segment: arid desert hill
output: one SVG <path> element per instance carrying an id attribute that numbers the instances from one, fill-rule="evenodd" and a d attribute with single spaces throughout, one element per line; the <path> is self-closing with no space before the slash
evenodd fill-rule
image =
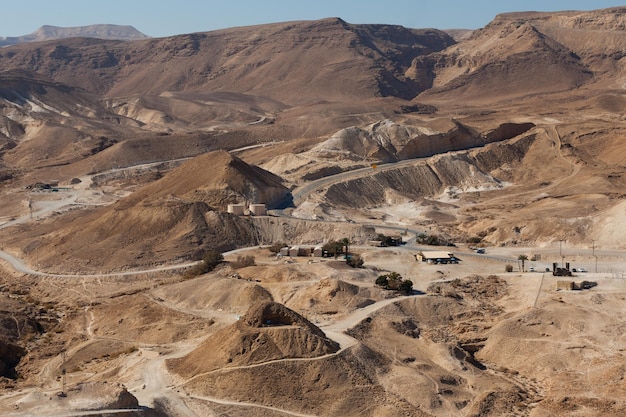
<path id="1" fill-rule="evenodd" d="M 267 138 L 291 139 L 304 136 L 312 141 L 346 127 L 425 110 L 420 102 L 444 103 L 429 110 L 466 116 L 468 108 L 477 113 L 501 109 L 533 109 L 546 106 L 545 111 L 570 111 L 570 103 L 580 109 L 594 96 L 606 103 L 620 91 L 621 55 L 624 40 L 618 33 L 624 10 L 618 8 L 588 12 L 499 15 L 491 24 L 458 42 L 438 30 L 417 30 L 385 25 L 352 25 L 339 19 L 275 24 L 128 42 L 76 38 L 18 45 L 0 50 L 0 70 L 26 70 L 68 86 L 65 107 L 52 94 L 31 102 L 16 101 L 14 94 L 4 97 L 7 109 L 30 112 L 37 122 L 46 115 L 71 129 L 74 124 L 63 120 L 67 106 L 74 108 L 72 114 L 90 115 L 90 124 L 99 124 L 98 129 L 115 129 L 115 133 L 81 129 L 81 134 L 112 136 L 119 141 L 128 137 L 118 128 L 131 125 L 154 134 L 213 129 L 247 133 L 252 144 Z M 81 89 L 107 98 L 91 104 L 73 98 Z M 511 98 L 519 99 L 512 108 Z"/>
<path id="2" fill-rule="evenodd" d="M 49 269 L 58 269 L 61 253 L 71 253 L 72 261 L 63 265 L 91 265 L 88 269 L 108 269 L 130 264 L 149 265 L 181 259 L 200 259 L 203 252 L 209 249 L 229 250 L 239 246 L 259 243 L 255 229 L 248 220 L 225 212 L 229 203 L 247 204 L 261 203 L 272 209 L 284 199 L 288 192 L 278 177 L 257 167 L 251 166 L 224 151 L 215 151 L 204 154 L 185 162 L 162 178 L 149 184 L 111 205 L 90 210 L 84 214 L 80 212 L 68 214 L 69 223 L 54 221 L 25 226 L 24 233 L 30 238 L 14 240 L 6 234 L 6 248 L 12 247 Z M 100 253 L 95 259 L 93 253 Z"/>
<path id="3" fill-rule="evenodd" d="M 335 97 L 367 98 L 376 95 L 392 95 L 410 98 L 425 88 L 405 78 L 402 70 L 416 56 L 438 51 L 454 43 L 451 37 L 438 30 L 414 30 L 396 26 L 372 25 L 351 25 L 340 19 L 326 19 L 312 22 L 296 22 L 230 29 L 133 42 L 108 41 L 82 38 L 33 44 L 18 45 L 3 51 L 1 69 L 11 69 L 28 67 L 56 80 L 109 96 L 158 95 L 168 91 L 205 92 L 210 91 L 239 92 L 251 95 L 273 97 L 287 103 L 310 103 Z"/>
<path id="4" fill-rule="evenodd" d="M 424 94 L 435 97 L 463 97 L 463 102 L 494 103 L 516 97 L 520 99 L 549 93 L 581 91 L 589 95 L 598 90 L 621 90 L 623 83 L 621 74 L 623 67 L 622 56 L 626 41 L 622 35 L 626 9 L 616 8 L 587 12 L 533 13 L 513 13 L 499 15 L 487 26 L 474 32 L 470 38 L 425 59 L 437 64 L 436 78 L 432 89 Z"/>

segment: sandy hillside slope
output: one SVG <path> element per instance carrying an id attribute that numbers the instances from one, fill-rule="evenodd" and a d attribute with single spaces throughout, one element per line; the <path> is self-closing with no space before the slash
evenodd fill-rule
<path id="1" fill-rule="evenodd" d="M 278 178 L 270 173 L 249 165 L 224 151 L 218 151 L 200 156 L 187 162 L 158 181 L 153 183 L 110 206 L 84 212 L 71 213 L 59 223 L 53 219 L 36 225 L 25 234 L 37 237 L 37 244 L 29 245 L 19 238 L 12 243 L 32 261 L 53 269 L 59 268 L 57 260 L 61 253 L 73 253 L 62 268 L 72 270 L 85 268 L 78 265 L 91 265 L 95 268 L 114 268 L 121 265 L 148 265 L 178 259 L 197 259 L 209 248 L 224 250 L 247 243 L 256 243 L 254 231 L 249 222 L 226 212 L 228 203 L 265 203 L 270 207 L 283 199 L 287 191 Z M 10 236 L 18 237 L 11 232 L 7 232 L 7 242 L 13 240 Z M 71 227 L 67 227 L 67 218 L 72 218 Z"/>

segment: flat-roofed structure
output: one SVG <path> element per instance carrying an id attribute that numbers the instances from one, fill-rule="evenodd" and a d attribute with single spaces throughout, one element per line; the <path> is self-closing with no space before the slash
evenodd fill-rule
<path id="1" fill-rule="evenodd" d="M 240 216 L 245 214 L 245 205 L 243 204 L 229 204 L 227 208 L 228 213 L 229 213 Z"/>
<path id="2" fill-rule="evenodd" d="M 438 264 L 457 263 L 461 260 L 459 258 L 455 257 L 453 253 L 445 251 L 423 251 L 418 253 L 415 257 L 417 261 L 426 262 L 432 264 Z"/>
<path id="3" fill-rule="evenodd" d="M 249 209 L 250 214 L 254 216 L 265 216 L 267 213 L 265 204 L 250 204 Z"/>

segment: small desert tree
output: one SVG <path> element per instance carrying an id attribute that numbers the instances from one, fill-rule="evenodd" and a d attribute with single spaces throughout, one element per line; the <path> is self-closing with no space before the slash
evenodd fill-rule
<path id="1" fill-rule="evenodd" d="M 413 290 L 413 285 L 412 281 L 408 280 L 403 280 L 398 289 L 406 294 L 411 294 Z"/>
<path id="2" fill-rule="evenodd" d="M 388 276 L 386 275 L 382 275 L 378 276 L 375 282 L 376 285 L 383 288 L 388 288 Z"/>
<path id="3" fill-rule="evenodd" d="M 202 264 L 207 273 L 211 271 L 219 264 L 224 260 L 223 256 L 221 253 L 214 250 L 208 250 L 203 256 L 202 260 Z"/>
<path id="4" fill-rule="evenodd" d="M 518 261 L 521 262 L 521 271 L 524 272 L 525 268 L 524 269 L 525 261 L 528 260 L 528 256 L 523 254 L 518 256 Z"/>
<path id="5" fill-rule="evenodd" d="M 350 239 L 346 237 L 341 240 L 341 242 L 345 248 L 345 253 L 348 254 L 349 254 L 349 247 L 351 243 Z"/>
<path id="6" fill-rule="evenodd" d="M 355 253 L 347 256 L 346 263 L 353 268 L 359 268 L 364 265 L 364 261 L 360 255 Z"/>
<path id="7" fill-rule="evenodd" d="M 388 274 L 388 288 L 394 290 L 398 290 L 403 280 L 402 276 L 398 273 L 396 272 L 392 272 Z"/>
<path id="8" fill-rule="evenodd" d="M 336 259 L 341 252 L 342 254 L 344 245 L 342 242 L 338 241 L 329 241 L 323 245 L 322 249 L 328 253 L 329 254 L 333 255 Z"/>
<path id="9" fill-rule="evenodd" d="M 391 272 L 387 274 L 381 275 L 376 279 L 375 284 L 387 290 L 392 290 L 401 291 L 407 294 L 412 293 L 413 289 L 413 285 L 412 281 L 408 280 L 404 280 L 400 274 L 396 272 Z"/>
<path id="10" fill-rule="evenodd" d="M 203 256 L 202 260 L 196 265 L 185 273 L 185 277 L 189 278 L 204 274 L 212 271 L 218 265 L 223 261 L 223 255 L 219 252 L 212 250 L 208 250 Z"/>
<path id="11" fill-rule="evenodd" d="M 280 253 L 280 252 L 282 248 L 287 246 L 285 243 L 281 242 L 276 242 L 272 244 L 268 249 L 271 253 L 276 254 Z"/>
<path id="12" fill-rule="evenodd" d="M 395 272 L 391 272 L 387 274 L 381 275 L 377 278 L 375 284 L 386 289 L 397 290 L 402 282 L 402 277 L 399 273 Z"/>

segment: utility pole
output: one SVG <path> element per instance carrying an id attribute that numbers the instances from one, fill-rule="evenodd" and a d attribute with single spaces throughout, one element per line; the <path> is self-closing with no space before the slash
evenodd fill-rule
<path id="1" fill-rule="evenodd" d="M 62 353 L 62 370 L 61 368 L 62 376 L 62 390 L 60 394 L 61 397 L 65 397 L 67 396 L 66 391 L 66 353 L 64 350 Z"/>
<path id="2" fill-rule="evenodd" d="M 592 240 L 592 255 L 595 259 L 595 273 L 597 273 L 597 256 L 595 254 L 595 240 Z"/>

